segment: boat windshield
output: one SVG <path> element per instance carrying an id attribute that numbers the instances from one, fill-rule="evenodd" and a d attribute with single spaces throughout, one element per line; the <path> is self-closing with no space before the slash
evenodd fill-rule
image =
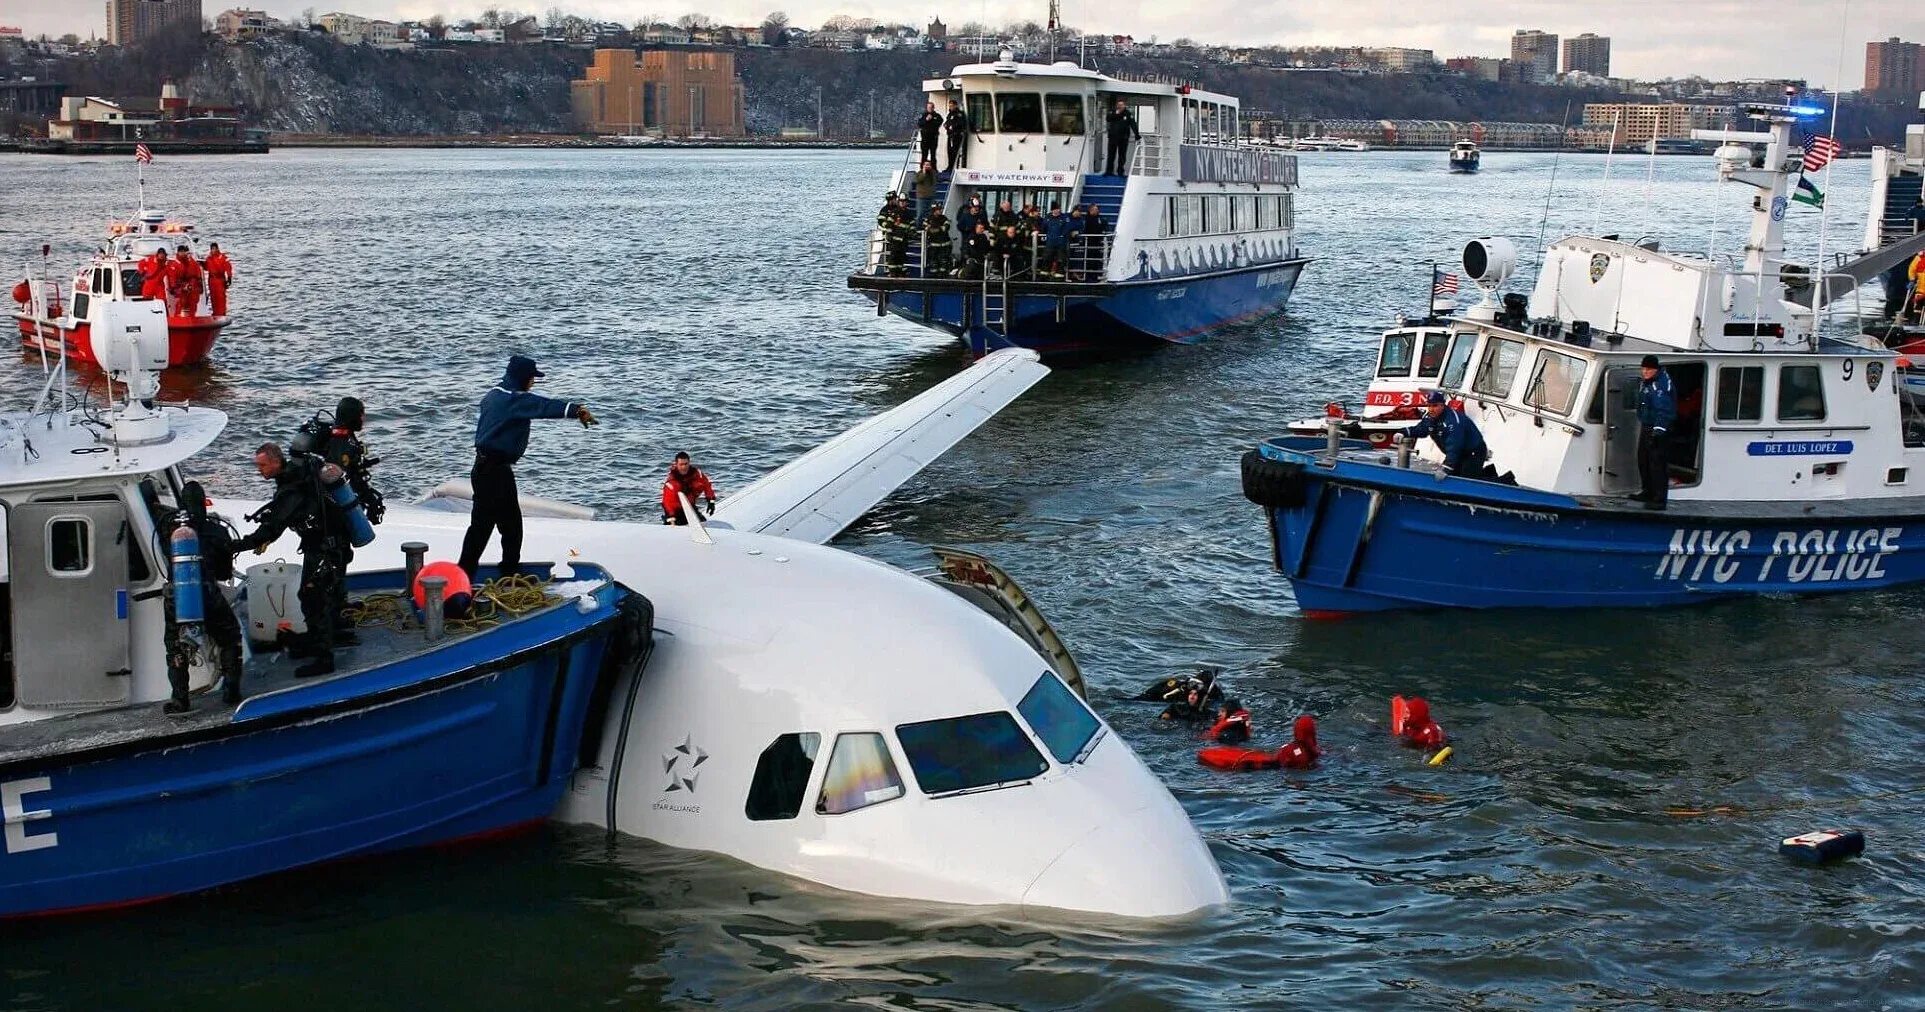
<path id="1" fill-rule="evenodd" d="M 1414 332 L 1400 331 L 1387 334 L 1383 340 L 1377 374 L 1380 378 L 1407 377 L 1411 375 L 1416 339 Z"/>
<path id="2" fill-rule="evenodd" d="M 995 96 L 998 115 L 998 130 L 1003 133 L 1043 133 L 1043 119 L 1042 96 L 1034 93 L 999 93 Z"/>

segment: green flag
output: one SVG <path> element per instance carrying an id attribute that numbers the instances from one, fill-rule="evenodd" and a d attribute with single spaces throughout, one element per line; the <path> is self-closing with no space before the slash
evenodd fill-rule
<path id="1" fill-rule="evenodd" d="M 1806 178 L 1801 175 L 1797 181 L 1796 188 L 1791 197 L 1793 201 L 1805 203 L 1814 207 L 1822 208 L 1824 200 L 1822 192 Z"/>

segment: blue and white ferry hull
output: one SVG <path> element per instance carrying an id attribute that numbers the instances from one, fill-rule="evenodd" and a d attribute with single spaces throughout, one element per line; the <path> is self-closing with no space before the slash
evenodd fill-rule
<path id="1" fill-rule="evenodd" d="M 613 647 L 628 592 L 608 583 L 589 612 L 563 607 L 390 664 L 247 698 L 228 720 L 183 723 L 179 732 L 92 745 L 76 741 L 46 755 L 11 755 L 0 766 L 0 796 L 6 808 L 5 855 L 0 857 L 0 918 L 116 907 L 183 894 L 328 861 L 496 833 L 543 820 L 554 810 L 579 763 L 585 725 L 606 700 L 620 659 Z"/>
<path id="2" fill-rule="evenodd" d="M 1245 495 L 1265 508 L 1272 536 L 1273 564 L 1291 581 L 1298 605 L 1308 618 L 1413 608 L 1593 608 L 1678 606 L 1749 595 L 1834 593 L 1896 587 L 1925 580 L 1925 498 L 1863 503 L 1840 501 L 1807 511 L 1808 504 L 1700 504 L 1674 498 L 1666 511 L 1646 511 L 1634 500 L 1595 500 L 1393 466 L 1384 452 L 1326 457 L 1324 440 L 1294 437 L 1269 440 L 1244 458 Z M 1346 443 L 1345 450 L 1368 450 L 1368 443 Z"/>
<path id="3" fill-rule="evenodd" d="M 1006 332 L 983 323 L 981 282 L 923 281 L 915 289 L 889 285 L 887 278 L 852 278 L 850 283 L 896 316 L 962 337 L 977 356 L 1012 345 L 1032 349 L 1046 355 L 1098 354 L 1138 350 L 1164 343 L 1195 344 L 1221 328 L 1252 322 L 1284 311 L 1308 259 L 1296 259 L 1204 274 L 1099 284 L 1011 283 Z"/>

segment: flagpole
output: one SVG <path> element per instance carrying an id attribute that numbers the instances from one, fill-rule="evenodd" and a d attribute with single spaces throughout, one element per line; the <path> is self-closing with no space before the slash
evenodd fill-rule
<path id="1" fill-rule="evenodd" d="M 1825 166 L 1825 186 L 1818 199 L 1821 216 L 1816 266 L 1819 286 L 1817 297 L 1825 303 L 1814 331 L 1814 348 L 1819 328 L 1829 321 L 1829 282 L 1825 256 L 1829 211 L 1823 195 L 1831 189 L 1830 176 L 1839 151 L 1834 151 Z M 1849 0 L 1842 4 L 1839 56 L 1833 88 L 1833 105 L 1827 139 L 1836 144 L 1838 114 L 1846 46 L 1846 34 L 1849 10 Z"/>

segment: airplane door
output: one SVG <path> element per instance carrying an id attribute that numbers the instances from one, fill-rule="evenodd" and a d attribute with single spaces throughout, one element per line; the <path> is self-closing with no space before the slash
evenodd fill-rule
<path id="1" fill-rule="evenodd" d="M 1640 428 L 1637 416 L 1637 398 L 1641 378 L 1638 368 L 1632 365 L 1616 365 L 1608 368 L 1603 379 L 1603 422 L 1605 433 L 1600 480 L 1600 490 L 1608 495 L 1633 494 L 1641 489 L 1637 460 L 1637 442 Z"/>
<path id="2" fill-rule="evenodd" d="M 15 637 L 13 659 L 18 704 L 38 708 L 89 707 L 125 702 L 129 692 L 128 558 L 130 530 L 122 503 L 114 501 L 23 504 L 12 509 L 7 525 L 12 629 L 33 629 L 33 635 Z"/>

